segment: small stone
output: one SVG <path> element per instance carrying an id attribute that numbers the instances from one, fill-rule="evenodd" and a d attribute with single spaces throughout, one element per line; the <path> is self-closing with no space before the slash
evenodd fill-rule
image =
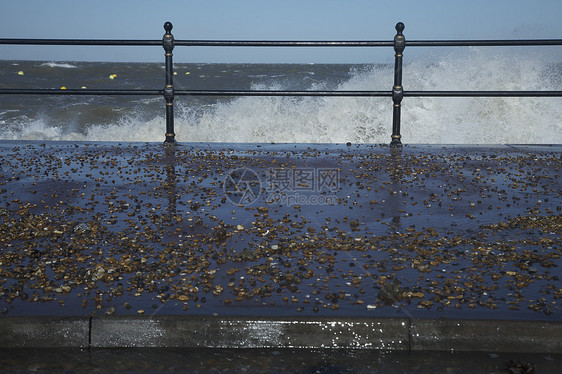
<path id="1" fill-rule="evenodd" d="M 85 223 L 79 223 L 81 224 L 77 224 L 74 228 L 74 232 L 78 234 L 83 234 L 87 232 L 91 231 L 91 227 L 89 224 Z"/>
<path id="2" fill-rule="evenodd" d="M 397 280 L 394 280 L 390 282 L 385 282 L 382 286 L 378 295 L 378 299 L 382 301 L 387 304 L 392 304 L 396 302 L 401 300 L 402 296 L 403 290 L 401 286 L 401 282 Z"/>

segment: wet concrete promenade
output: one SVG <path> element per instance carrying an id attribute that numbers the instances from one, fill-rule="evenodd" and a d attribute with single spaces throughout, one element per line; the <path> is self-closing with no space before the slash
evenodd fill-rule
<path id="1" fill-rule="evenodd" d="M 561 146 L 506 145 L 502 146 L 407 146 L 397 151 L 386 146 L 343 144 L 180 144 L 172 148 L 156 143 L 1 142 L 0 152 L 0 347 L 166 347 L 281 348 L 368 348 L 412 351 L 421 350 L 562 353 L 562 263 Z"/>

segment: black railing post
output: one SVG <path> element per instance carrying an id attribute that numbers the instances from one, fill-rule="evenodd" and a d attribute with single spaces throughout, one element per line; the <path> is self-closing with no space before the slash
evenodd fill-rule
<path id="1" fill-rule="evenodd" d="M 166 103 L 166 125 L 165 144 L 175 144 L 174 122 L 173 103 L 174 98 L 173 75 L 173 68 L 172 53 L 174 46 L 174 38 L 171 32 L 173 26 L 171 22 L 165 22 L 164 27 L 166 32 L 163 37 L 162 42 L 165 54 L 166 84 L 163 93 Z"/>
<path id="2" fill-rule="evenodd" d="M 402 33 L 405 27 L 402 22 L 398 22 L 395 27 L 397 33 L 394 38 L 395 62 L 394 85 L 392 90 L 393 108 L 393 129 L 392 138 L 390 146 L 394 148 L 398 148 L 402 147 L 400 131 L 401 113 L 401 102 L 403 98 L 402 75 L 402 53 L 405 48 L 405 38 Z"/>

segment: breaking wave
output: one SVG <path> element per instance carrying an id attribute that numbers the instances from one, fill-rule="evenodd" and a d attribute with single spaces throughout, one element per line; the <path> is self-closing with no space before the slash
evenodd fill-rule
<path id="1" fill-rule="evenodd" d="M 181 142 L 215 142 L 386 143 L 390 141 L 392 117 L 392 102 L 390 98 L 278 97 L 245 97 L 229 98 L 203 103 L 188 97 L 177 97 L 175 101 L 175 124 L 176 138 Z M 562 106 L 559 98 L 423 98 L 405 97 L 402 103 L 402 139 L 404 143 L 476 144 L 530 143 L 537 144 L 562 143 Z M 492 54 L 486 48 L 468 48 L 437 57 L 426 56 L 404 65 L 403 82 L 405 90 L 560 90 L 562 65 L 553 58 L 520 49 L 510 53 Z M 157 110 L 143 111 L 142 106 L 116 117 L 91 123 L 86 128 L 57 126 L 48 121 L 37 120 L 29 121 L 22 127 L 7 126 L 0 132 L 0 138 L 11 139 L 87 140 L 96 141 L 163 141 L 165 124 L 163 100 L 157 102 Z M 348 79 L 336 85 L 337 90 L 391 90 L 394 68 L 389 65 L 374 65 L 369 67 L 353 68 Z M 287 81 L 270 79 L 267 84 L 259 83 L 253 85 L 253 89 L 287 89 Z M 327 89 L 329 84 L 314 80 L 305 89 Z M 69 69 L 70 64 L 59 64 Z"/>

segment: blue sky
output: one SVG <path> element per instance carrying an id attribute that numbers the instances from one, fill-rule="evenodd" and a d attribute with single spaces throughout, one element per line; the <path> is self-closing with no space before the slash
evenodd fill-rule
<path id="1" fill-rule="evenodd" d="M 87 1 L 65 0 L 1 0 L 3 4 L 0 16 L 0 38 L 80 38 L 103 39 L 162 39 L 164 21 L 171 21 L 174 25 L 173 33 L 176 39 L 309 40 L 391 40 L 395 34 L 394 26 L 399 20 L 406 24 L 406 39 L 508 39 L 531 38 L 562 38 L 562 0 L 403 0 L 399 1 L 351 0 L 169 0 L 165 2 L 153 0 L 103 0 Z M 392 51 L 385 48 L 315 48 L 223 48 L 177 47 L 174 51 L 175 62 L 341 62 L 345 63 L 366 62 L 386 62 L 392 58 Z M 104 61 L 163 61 L 163 50 L 158 47 L 68 47 L 43 46 L 0 46 L 0 59 L 75 60 Z"/>

